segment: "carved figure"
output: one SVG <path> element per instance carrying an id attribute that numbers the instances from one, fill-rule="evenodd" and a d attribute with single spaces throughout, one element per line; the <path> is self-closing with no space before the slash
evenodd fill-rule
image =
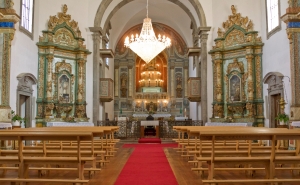
<path id="1" fill-rule="evenodd" d="M 121 87 L 126 87 L 127 80 L 126 77 L 122 77 L 124 78 L 121 78 Z"/>
<path id="2" fill-rule="evenodd" d="M 232 101 L 241 101 L 240 94 L 240 78 L 236 75 L 234 75 L 230 80 L 230 96 Z"/>
<path id="3" fill-rule="evenodd" d="M 69 86 L 70 86 L 69 82 L 69 78 L 65 75 L 62 75 L 59 80 L 59 97 L 60 101 L 65 103 L 69 103 L 70 97 L 70 91 Z"/>

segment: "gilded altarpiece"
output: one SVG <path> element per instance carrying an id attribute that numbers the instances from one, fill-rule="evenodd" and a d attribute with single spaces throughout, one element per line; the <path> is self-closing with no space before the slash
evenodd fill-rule
<path id="1" fill-rule="evenodd" d="M 38 126 L 42 126 L 46 122 L 62 122 L 66 121 L 71 122 L 88 121 L 86 110 L 86 65 L 87 55 L 91 53 L 86 48 L 84 44 L 84 40 L 81 36 L 81 32 L 78 26 L 78 22 L 71 20 L 71 15 L 67 14 L 67 5 L 63 5 L 62 12 L 58 13 L 58 16 L 50 16 L 48 23 L 48 30 L 43 31 L 43 36 L 40 36 L 38 44 L 39 54 L 38 84 L 37 113 L 36 121 Z"/>
<path id="2" fill-rule="evenodd" d="M 262 50 L 263 44 L 260 37 L 258 37 L 258 32 L 253 30 L 253 22 L 246 17 L 242 17 L 241 14 L 236 12 L 236 8 L 232 5 L 231 7 L 232 13 L 227 21 L 223 23 L 223 29 L 219 28 L 218 31 L 218 38 L 215 39 L 215 45 L 209 53 L 212 55 L 213 71 L 213 99 L 212 110 L 213 114 L 211 120 L 213 122 L 246 122 L 251 123 L 255 126 L 263 126 L 264 122 L 263 107 L 262 80 Z"/>

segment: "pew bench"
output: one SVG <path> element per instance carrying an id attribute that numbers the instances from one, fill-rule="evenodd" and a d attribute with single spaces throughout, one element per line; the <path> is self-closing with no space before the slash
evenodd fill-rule
<path id="1" fill-rule="evenodd" d="M 49 164 L 71 164 L 77 166 L 78 175 L 77 179 L 71 179 L 67 181 L 62 179 L 52 179 L 53 181 L 62 182 L 75 182 L 73 183 L 82 182 L 89 182 L 84 179 L 83 173 L 84 169 L 83 163 L 89 160 L 95 160 L 91 158 L 82 157 L 80 148 L 79 146 L 77 150 L 77 157 L 50 157 L 42 156 L 44 157 L 28 156 L 23 156 L 23 141 L 30 140 L 66 140 L 68 141 L 73 140 L 78 141 L 78 147 L 81 141 L 93 141 L 93 136 L 91 132 L 66 132 L 62 131 L 50 132 L 37 132 L 31 131 L 23 132 L 13 131 L 1 131 L 0 135 L 0 139 L 5 140 L 17 140 L 19 147 L 17 156 L 12 156 L 8 157 L 4 156 L 0 156 L 1 160 L 5 161 L 5 159 L 11 158 L 13 159 L 13 163 L 18 162 L 18 174 L 19 182 L 24 182 L 23 178 L 27 178 L 26 182 L 37 182 L 33 179 L 29 179 L 28 176 L 29 165 L 36 164 L 42 165 Z M 79 179 L 83 181 L 77 181 Z"/>

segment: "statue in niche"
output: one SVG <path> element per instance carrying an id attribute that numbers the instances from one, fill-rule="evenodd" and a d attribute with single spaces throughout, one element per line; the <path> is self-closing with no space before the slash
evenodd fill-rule
<path id="1" fill-rule="evenodd" d="M 177 75 L 177 77 L 176 81 L 177 87 L 176 85 L 177 89 L 181 89 L 182 87 L 182 80 L 181 75 Z"/>
<path id="2" fill-rule="evenodd" d="M 122 76 L 124 77 L 121 77 L 121 86 L 122 88 L 126 88 L 127 81 L 126 76 Z"/>
<path id="3" fill-rule="evenodd" d="M 230 91 L 229 89 L 230 96 L 230 100 L 233 102 L 237 101 L 241 101 L 241 88 L 240 86 L 241 82 L 240 78 L 236 75 L 233 75 L 230 79 Z"/>
<path id="4" fill-rule="evenodd" d="M 62 103 L 69 103 L 70 101 L 70 79 L 66 76 L 68 75 L 62 75 L 59 79 L 59 87 L 58 91 L 59 97 L 59 101 Z"/>

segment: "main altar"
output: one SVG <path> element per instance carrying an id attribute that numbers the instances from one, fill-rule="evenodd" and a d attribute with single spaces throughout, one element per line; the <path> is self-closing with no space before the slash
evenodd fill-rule
<path id="1" fill-rule="evenodd" d="M 188 81 L 189 67 L 188 48 L 183 38 L 174 30 L 166 25 L 158 23 L 153 23 L 153 28 L 155 33 L 171 38 L 172 42 L 171 47 L 164 50 L 148 63 L 147 63 L 129 49 L 124 46 L 125 36 L 139 33 L 142 27 L 142 24 L 133 27 L 126 32 L 120 39 L 116 47 L 114 61 L 114 114 L 115 118 L 120 117 L 132 117 L 139 120 L 144 120 L 150 114 L 154 115 L 155 119 L 162 118 L 167 119 L 175 117 L 189 117 Z"/>

